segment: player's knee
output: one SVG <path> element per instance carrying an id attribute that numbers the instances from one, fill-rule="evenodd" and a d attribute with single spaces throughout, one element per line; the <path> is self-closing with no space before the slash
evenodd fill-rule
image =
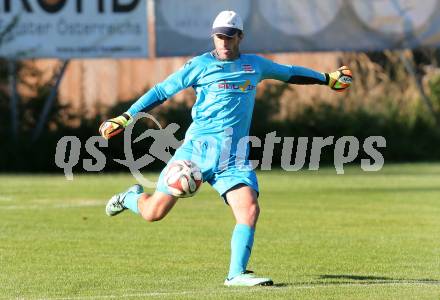
<path id="1" fill-rule="evenodd" d="M 257 219 L 260 213 L 260 208 L 258 204 L 259 203 L 252 203 L 248 208 L 248 217 L 251 219 Z"/>

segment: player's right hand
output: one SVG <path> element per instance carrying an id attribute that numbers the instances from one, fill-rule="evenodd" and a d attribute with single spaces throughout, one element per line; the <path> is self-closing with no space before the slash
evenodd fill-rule
<path id="1" fill-rule="evenodd" d="M 99 132 L 102 137 L 107 140 L 114 136 L 123 131 L 125 127 L 129 125 L 132 121 L 132 117 L 127 113 L 125 113 L 115 118 L 110 119 L 103 122 L 99 128 Z"/>

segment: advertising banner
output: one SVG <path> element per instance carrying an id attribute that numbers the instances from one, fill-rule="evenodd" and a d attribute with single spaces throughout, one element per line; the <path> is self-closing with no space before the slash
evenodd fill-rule
<path id="1" fill-rule="evenodd" d="M 217 1 L 195 0 L 188 1 L 174 0 L 156 0 L 155 5 L 156 31 L 156 50 L 158 56 L 196 55 L 214 48 L 210 36 L 212 23 L 216 15 L 223 10 L 234 10 L 240 14 L 244 22 L 244 38 L 241 49 L 245 52 L 282 52 L 305 51 L 331 51 L 338 50 L 357 51 L 411 48 L 423 46 L 436 47 L 440 45 L 440 0 L 309 0 L 227 0 Z"/>
<path id="2" fill-rule="evenodd" d="M 146 0 L 8 0 L 0 0 L 0 56 L 10 58 L 88 58 L 111 57 L 115 58 L 130 57 L 148 57 L 147 14 Z"/>

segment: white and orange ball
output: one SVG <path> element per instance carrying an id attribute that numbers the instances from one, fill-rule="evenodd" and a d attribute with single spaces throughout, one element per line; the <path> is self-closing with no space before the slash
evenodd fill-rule
<path id="1" fill-rule="evenodd" d="M 339 74 L 338 73 L 337 81 L 336 79 L 331 87 L 332 89 L 338 91 L 336 92 L 341 92 L 345 90 L 350 87 L 351 84 L 353 79 L 351 70 L 346 66 L 342 66 L 337 70 Z"/>
<path id="2" fill-rule="evenodd" d="M 187 160 L 176 160 L 171 163 L 167 168 L 164 178 L 164 181 L 172 195 L 178 197 L 184 198 L 193 196 L 197 192 L 200 187 L 202 183 L 202 174 L 200 169 L 194 162 Z"/>

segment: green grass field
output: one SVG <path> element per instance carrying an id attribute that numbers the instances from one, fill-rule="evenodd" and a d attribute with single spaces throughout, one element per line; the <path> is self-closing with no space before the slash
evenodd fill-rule
<path id="1" fill-rule="evenodd" d="M 262 212 L 257 231 L 250 268 L 259 274 L 271 276 L 277 284 L 273 287 L 241 288 L 227 288 L 222 285 L 228 268 L 230 235 L 234 225 L 232 214 L 215 192 L 206 184 L 195 198 L 182 199 L 163 221 L 151 224 L 128 212 L 113 218 L 107 217 L 104 212 L 105 201 L 114 193 L 121 191 L 134 182 L 130 174 L 76 175 L 73 181 L 66 181 L 62 175 L 0 176 L 0 298 L 51 299 L 142 299 L 146 298 L 221 299 L 261 298 L 270 299 L 440 299 L 440 164 L 388 165 L 380 172 L 366 173 L 356 168 L 348 168 L 345 175 L 335 175 L 335 170 L 330 168 L 317 171 L 290 172 L 274 171 L 259 173 L 261 193 L 260 202 Z"/>

